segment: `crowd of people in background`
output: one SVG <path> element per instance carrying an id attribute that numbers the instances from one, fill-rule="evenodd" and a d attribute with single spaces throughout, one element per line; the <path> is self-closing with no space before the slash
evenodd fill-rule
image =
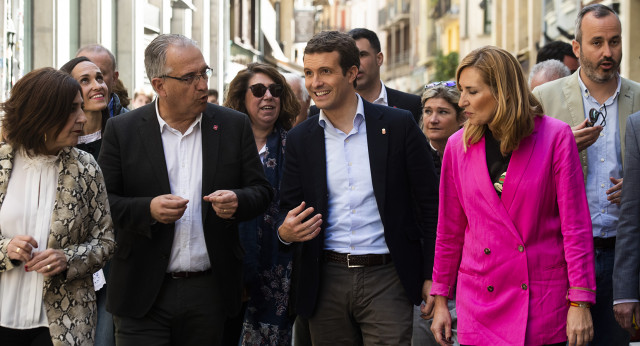
<path id="1" fill-rule="evenodd" d="M 268 63 L 249 63 L 227 86 L 222 97 L 207 85 L 212 73 L 195 41 L 181 35 L 161 34 L 145 48 L 145 69 L 151 85 L 136 89 L 131 99 L 120 78 L 114 54 L 100 44 L 85 45 L 61 69 L 41 68 L 28 73 L 14 85 L 9 99 L 1 105 L 0 180 L 0 345 L 415 345 L 626 345 L 637 333 L 640 313 L 640 84 L 621 77 L 622 31 L 618 15 L 609 7 L 593 3 L 578 12 L 573 42 L 552 42 L 542 47 L 528 77 L 513 54 L 494 46 L 477 48 L 462 59 L 452 80 L 427 83 L 419 96 L 392 89 L 380 79 L 384 56 L 376 33 L 365 28 L 317 33 L 305 46 L 302 75 L 282 72 Z"/>

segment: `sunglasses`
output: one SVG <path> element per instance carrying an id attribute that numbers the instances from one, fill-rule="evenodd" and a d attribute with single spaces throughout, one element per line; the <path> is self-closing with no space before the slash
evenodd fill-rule
<path id="1" fill-rule="evenodd" d="M 590 109 L 588 116 L 589 116 L 589 120 L 587 123 L 587 127 L 591 127 L 595 126 L 600 118 L 600 116 L 602 116 L 602 120 L 600 125 L 603 127 L 606 125 L 606 114 L 607 116 L 606 106 L 604 106 L 604 113 L 599 111 L 598 110 L 594 108 Z"/>
<path id="2" fill-rule="evenodd" d="M 284 89 L 283 85 L 279 84 L 272 84 L 268 86 L 268 87 L 261 83 L 257 83 L 249 87 L 252 93 L 256 98 L 260 98 L 264 96 L 268 89 L 271 95 L 271 96 L 277 98 L 282 95 Z"/>
<path id="3" fill-rule="evenodd" d="M 424 86 L 424 90 L 425 90 L 438 86 L 442 85 L 446 87 L 454 87 L 456 86 L 456 82 L 454 81 L 438 81 L 440 82 L 435 82 L 428 84 Z"/>

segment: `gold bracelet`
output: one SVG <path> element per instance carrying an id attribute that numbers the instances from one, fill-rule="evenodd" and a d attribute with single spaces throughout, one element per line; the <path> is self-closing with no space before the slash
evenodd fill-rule
<path id="1" fill-rule="evenodd" d="M 584 308 L 588 308 L 587 309 L 591 307 L 591 305 L 590 303 L 582 302 L 578 302 L 568 301 L 567 304 L 568 306 Z"/>

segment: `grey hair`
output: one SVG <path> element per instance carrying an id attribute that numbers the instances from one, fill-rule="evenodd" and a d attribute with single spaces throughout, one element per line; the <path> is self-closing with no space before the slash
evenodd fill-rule
<path id="1" fill-rule="evenodd" d="M 98 54 L 101 53 L 106 53 L 109 57 L 111 59 L 113 72 L 114 71 L 116 71 L 116 61 L 115 57 L 111 51 L 105 47 L 99 44 L 90 44 L 82 47 L 78 49 L 76 53 L 76 57 L 78 57 L 84 55 L 80 53 L 86 52 L 90 52 Z"/>
<path id="2" fill-rule="evenodd" d="M 618 15 L 615 11 L 608 7 L 602 4 L 596 3 L 584 7 L 579 13 L 576 19 L 575 24 L 575 40 L 581 44 L 582 35 L 581 26 L 582 21 L 584 17 L 587 13 L 593 12 L 594 18 L 602 18 L 607 16 L 611 14 L 614 14 L 620 23 Z"/>
<path id="3" fill-rule="evenodd" d="M 147 76 L 150 81 L 154 78 L 164 76 L 172 71 L 166 67 L 167 51 L 170 46 L 174 46 L 185 47 L 190 45 L 198 47 L 197 42 L 180 34 L 163 34 L 158 36 L 149 44 L 145 50 L 145 58 L 144 60 Z"/>
<path id="4" fill-rule="evenodd" d="M 303 99 L 304 102 L 308 101 L 309 97 L 309 94 L 305 86 L 305 81 L 303 77 L 299 75 L 293 73 L 287 72 L 283 73 L 281 73 L 285 78 L 287 82 L 291 85 L 293 81 L 297 81 L 299 82 L 299 86 Z"/>
<path id="5" fill-rule="evenodd" d="M 530 86 L 532 79 L 537 75 L 541 73 L 545 80 L 550 81 L 564 77 L 568 76 L 572 73 L 567 66 L 562 62 L 558 60 L 554 59 L 550 59 L 536 64 L 533 67 L 529 75 L 529 81 Z"/>
<path id="6" fill-rule="evenodd" d="M 463 109 L 458 105 L 460 97 L 460 91 L 455 87 L 448 87 L 444 85 L 438 85 L 428 89 L 424 91 L 421 97 L 421 104 L 423 108 L 425 104 L 429 99 L 434 98 L 440 98 L 450 103 L 455 110 L 456 114 L 456 120 L 460 122 L 465 121 L 463 114 Z M 422 112 L 421 114 L 419 125 L 422 121 Z"/>

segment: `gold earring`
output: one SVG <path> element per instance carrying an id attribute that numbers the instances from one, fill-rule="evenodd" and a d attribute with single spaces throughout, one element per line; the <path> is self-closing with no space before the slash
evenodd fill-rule
<path id="1" fill-rule="evenodd" d="M 47 136 L 45 132 L 44 137 L 44 141 L 46 144 L 47 138 Z"/>

